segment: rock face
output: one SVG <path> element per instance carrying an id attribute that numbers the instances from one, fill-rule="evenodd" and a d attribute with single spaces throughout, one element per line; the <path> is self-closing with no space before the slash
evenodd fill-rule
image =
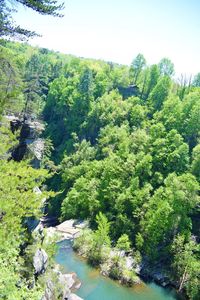
<path id="1" fill-rule="evenodd" d="M 12 119 L 10 122 L 11 131 L 14 133 L 16 130 L 20 129 L 19 144 L 13 150 L 11 154 L 12 159 L 16 161 L 21 161 L 24 157 L 24 156 L 28 154 L 32 156 L 33 160 L 32 163 L 35 168 L 39 168 L 40 166 L 40 161 L 41 161 L 44 149 L 44 140 L 40 138 L 39 137 L 41 133 L 44 129 L 44 127 L 41 123 L 28 120 L 21 120 L 17 118 L 16 119 Z"/>
<path id="2" fill-rule="evenodd" d="M 67 274 L 63 274 L 58 270 L 60 269 L 56 267 L 53 271 L 56 275 L 56 283 L 53 283 L 52 280 L 48 280 L 45 291 L 44 295 L 41 300 L 57 300 L 55 291 L 57 288 L 57 293 L 59 293 L 59 299 L 66 300 L 81 300 L 83 299 L 79 297 L 73 293 L 71 291 L 77 289 L 78 283 L 76 282 L 79 282 L 79 286 L 80 288 L 80 283 L 78 280 L 77 275 L 74 273 Z M 59 287 L 59 292 L 58 290 Z"/>
<path id="3" fill-rule="evenodd" d="M 18 162 L 22 160 L 23 159 L 25 154 L 27 150 L 27 146 L 25 142 L 23 141 L 24 142 L 20 142 L 18 146 L 13 150 L 11 156 L 13 157 L 11 158 Z"/>
<path id="4" fill-rule="evenodd" d="M 57 226 L 56 225 L 56 230 L 66 235 L 68 239 L 73 238 L 71 239 L 78 237 L 80 233 L 80 230 L 86 228 L 88 226 L 88 222 L 84 221 L 79 221 L 72 219 L 65 221 Z"/>
<path id="5" fill-rule="evenodd" d="M 35 272 L 36 277 L 37 276 L 45 272 L 47 268 L 48 262 L 48 256 L 46 252 L 42 249 L 38 249 L 35 254 L 33 258 L 33 264 Z"/>
<path id="6" fill-rule="evenodd" d="M 54 285 L 52 281 L 50 280 L 48 280 L 46 284 L 45 294 L 44 295 L 41 299 L 42 300 L 52 300 L 54 297 Z"/>
<path id="7" fill-rule="evenodd" d="M 152 267 L 147 263 L 145 262 L 141 267 L 140 272 L 140 276 L 144 278 L 144 279 L 151 280 L 155 281 L 155 282 L 164 287 L 169 286 L 167 285 L 176 286 L 176 283 L 170 278 L 168 273 L 166 271 L 162 265 L 159 265 L 159 264 L 153 267 Z"/>
<path id="8" fill-rule="evenodd" d="M 42 159 L 43 154 L 45 145 L 44 139 L 38 138 L 34 140 L 27 139 L 26 142 L 28 149 L 28 151 L 32 154 L 33 158 L 32 162 L 31 163 L 34 168 L 40 168 L 40 163 Z"/>

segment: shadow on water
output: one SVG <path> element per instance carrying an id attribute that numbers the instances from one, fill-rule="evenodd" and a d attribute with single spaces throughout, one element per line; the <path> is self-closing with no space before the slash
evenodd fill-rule
<path id="1" fill-rule="evenodd" d="M 65 272 L 76 272 L 82 284 L 81 288 L 77 291 L 77 295 L 81 297 L 86 300 L 181 300 L 176 294 L 174 290 L 163 288 L 159 286 L 152 282 L 148 283 L 144 283 L 140 285 L 135 285 L 134 287 L 130 288 L 121 285 L 117 282 L 105 277 L 99 274 L 99 270 L 92 267 L 88 265 L 86 261 L 75 254 L 71 246 L 71 242 L 67 240 L 58 243 L 58 250 L 57 254 L 55 258 L 56 262 L 63 267 Z"/>

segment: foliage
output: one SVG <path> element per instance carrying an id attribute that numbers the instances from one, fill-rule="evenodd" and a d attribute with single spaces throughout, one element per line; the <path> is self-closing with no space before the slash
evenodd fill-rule
<path id="1" fill-rule="evenodd" d="M 0 197 L 1 201 L 0 210 L 0 214 L 1 218 L 0 223 L 0 253 L 1 277 L 3 280 L 0 285 L 0 294 L 2 299 L 21 299 L 22 294 L 26 298 L 31 297 L 31 293 L 26 287 L 28 284 L 19 273 L 22 271 L 23 261 L 19 255 L 21 246 L 28 241 L 28 237 L 26 229 L 26 224 L 25 222 L 28 217 L 39 216 L 41 212 L 42 200 L 45 195 L 43 194 L 38 194 L 34 192 L 34 188 L 37 184 L 39 187 L 46 177 L 46 172 L 41 170 L 35 170 L 30 167 L 24 162 L 18 163 L 10 161 L 9 163 L 5 161 L 1 160 L 0 165 L 1 170 L 0 175 Z"/>
<path id="2" fill-rule="evenodd" d="M 155 260 L 175 275 L 175 279 L 181 283 L 184 273 L 184 265 L 188 265 L 187 278 L 183 280 L 183 288 L 191 299 L 197 299 L 199 282 L 199 254 L 198 250 L 200 237 L 198 222 L 200 214 L 199 209 L 199 131 L 200 93 L 197 76 L 190 87 L 173 81 L 174 67 L 170 60 L 165 58 L 158 63 L 149 67 L 141 53 L 136 57 L 130 67 L 89 59 L 83 59 L 52 52 L 46 49 L 33 48 L 28 45 L 1 41 L 0 60 L 7 63 L 0 65 L 2 80 L 0 85 L 1 93 L 0 97 L 2 113 L 15 104 L 15 112 L 28 111 L 37 118 L 43 116 L 46 123 L 46 129 L 44 135 L 46 139 L 46 150 L 43 165 L 55 173 L 46 183 L 58 193 L 50 201 L 49 213 L 56 215 L 63 221 L 70 218 L 88 219 L 94 231 L 85 233 L 76 241 L 75 246 L 94 263 L 103 263 L 110 250 L 111 243 L 126 251 L 133 247 L 137 257 L 145 258 L 152 264 Z M 139 92 L 123 100 L 120 88 L 129 89 L 135 83 Z M 7 144 L 14 145 L 17 139 L 8 133 L 7 129 L 1 128 L 1 135 Z M 7 178 L 1 178 L 7 187 L 6 198 L 13 189 L 8 186 L 9 176 L 17 183 L 19 173 L 13 171 Z M 17 190 L 9 202 L 14 206 L 19 196 L 23 201 L 27 191 L 21 195 L 14 183 L 13 187 Z M 16 168 L 23 174 L 32 174 L 32 170 L 27 166 L 19 164 Z M 118 261 L 113 262 L 117 267 L 112 270 L 118 277 Z M 4 162 L 1 167 L 6 169 L 14 164 Z M 4 143 L 1 148 L 4 152 L 8 150 Z M 20 182 L 31 183 L 23 178 Z M 179 256 L 174 250 L 177 246 Z M 16 259 L 18 267 L 17 255 L 12 255 Z M 6 158 L 1 151 L 1 158 Z M 26 214 L 29 208 L 27 201 Z M 19 238 L 24 236 L 23 230 Z M 5 90 L 9 84 L 9 91 Z M 9 205 L 7 200 L 4 205 Z"/>
<path id="3" fill-rule="evenodd" d="M 22 39 L 25 37 L 31 37 L 35 35 L 36 35 L 36 33 L 22 28 L 20 26 L 16 26 L 12 18 L 12 14 L 16 12 L 16 9 L 13 8 L 7 0 L 0 0 L 0 37 L 8 37 L 6 36 L 17 37 Z M 57 4 L 56 1 L 48 0 L 37 1 L 29 0 L 15 0 L 15 2 L 19 3 L 39 13 L 44 15 L 61 16 L 59 13 L 60 10 L 63 9 L 63 4 Z"/>
<path id="4" fill-rule="evenodd" d="M 155 110 L 159 110 L 161 109 L 164 102 L 167 98 L 168 97 L 171 84 L 170 78 L 166 76 L 165 76 L 161 78 L 153 89 L 150 95 L 148 101 L 149 99 L 150 104 L 153 108 L 154 112 Z"/>
<path id="5" fill-rule="evenodd" d="M 200 73 L 199 73 L 197 74 L 196 74 L 193 80 L 192 85 L 198 87 L 200 87 Z"/>
<path id="6" fill-rule="evenodd" d="M 178 235 L 173 242 L 172 247 L 172 251 L 174 254 L 174 258 L 173 267 L 176 275 L 179 280 L 179 290 L 186 289 L 187 293 L 191 299 L 197 300 L 199 296 L 200 290 L 200 264 L 199 260 L 200 250 L 199 245 L 196 244 L 196 242 L 190 239 L 186 241 L 183 235 Z"/>
<path id="7" fill-rule="evenodd" d="M 124 250 L 125 252 L 130 251 L 131 247 L 131 244 L 129 238 L 127 234 L 122 234 L 124 235 L 121 235 L 117 242 L 116 247 L 116 248 L 120 250 Z"/>
<path id="8" fill-rule="evenodd" d="M 130 71 L 131 75 L 131 76 L 133 79 L 133 83 L 137 84 L 138 78 L 142 70 L 146 64 L 146 61 L 143 55 L 142 54 L 138 54 L 134 60 L 133 61 L 131 65 Z"/>
<path id="9" fill-rule="evenodd" d="M 93 233 L 93 239 L 92 246 L 90 250 L 88 258 L 90 263 L 99 265 L 101 263 L 105 260 L 109 251 L 109 248 L 111 243 L 109 235 L 110 225 L 105 215 L 100 212 L 96 217 L 97 226 L 97 230 Z"/>
<path id="10" fill-rule="evenodd" d="M 168 58 L 165 58 L 161 59 L 161 60 L 158 65 L 160 72 L 161 75 L 166 76 L 170 76 L 174 75 L 174 65 Z"/>
<path id="11" fill-rule="evenodd" d="M 0 85 L 0 115 L 2 114 L 4 107 L 10 103 L 19 96 L 20 92 L 20 87 L 22 86 L 22 82 L 19 73 L 20 75 L 19 60 L 15 58 L 13 52 L 8 49 L 7 48 L 0 45 L 0 76 L 1 80 Z"/>
<path id="12" fill-rule="evenodd" d="M 170 174 L 164 182 L 166 186 L 158 188 L 150 199 L 148 206 L 148 209 L 144 217 L 141 221 L 141 232 L 142 240 L 140 239 L 144 245 L 145 251 L 151 254 L 152 258 L 157 257 L 159 250 L 158 246 L 162 244 L 163 250 L 171 243 L 171 239 L 175 237 L 178 234 L 182 234 L 188 237 L 192 225 L 190 216 L 200 202 L 198 194 L 199 188 L 198 182 L 195 179 L 191 174 L 185 174 L 178 176 L 174 174 Z"/>

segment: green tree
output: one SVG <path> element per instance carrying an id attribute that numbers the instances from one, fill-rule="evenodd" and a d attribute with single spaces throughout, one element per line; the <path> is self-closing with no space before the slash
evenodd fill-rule
<path id="1" fill-rule="evenodd" d="M 72 218 L 76 218 L 78 216 L 82 219 L 88 218 L 89 215 L 91 219 L 93 219 L 96 214 L 98 211 L 100 206 L 99 202 L 97 198 L 98 192 L 98 187 L 99 183 L 97 179 L 96 178 L 88 179 L 83 177 L 79 177 L 76 181 L 73 187 L 67 195 L 62 204 L 62 218 L 63 220 Z"/>
<path id="2" fill-rule="evenodd" d="M 174 65 L 168 58 L 165 58 L 161 59 L 161 60 L 158 65 L 160 72 L 161 75 L 163 76 L 167 76 L 172 77 L 170 76 L 174 75 Z"/>
<path id="3" fill-rule="evenodd" d="M 30 241 L 26 228 L 26 222 L 28 217 L 38 217 L 41 213 L 41 209 L 45 195 L 44 193 L 40 194 L 34 192 L 34 187 L 41 185 L 47 175 L 47 172 L 43 170 L 35 170 L 28 166 L 26 162 L 17 163 L 12 161 L 8 162 L 1 159 L 0 164 L 1 171 L 0 174 L 0 197 L 1 201 L 0 208 L 0 263 L 1 270 L 0 289 L 1 299 L 21 299 L 22 296 L 27 299 L 31 295 L 36 297 L 41 294 L 41 290 L 37 287 L 31 291 L 28 290 L 28 281 L 34 279 L 31 277 L 34 270 L 30 271 L 31 276 L 27 278 L 23 278 L 23 270 L 27 268 L 19 249 L 24 249 L 26 244 Z"/>
<path id="4" fill-rule="evenodd" d="M 0 86 L 0 117 L 5 107 L 12 103 L 13 101 L 17 99 L 20 94 L 22 90 L 22 82 L 20 74 L 20 72 L 17 59 L 15 58 L 14 53 L 5 47 L 1 46 L 0 47 L 0 79 L 1 77 Z M 13 106 L 16 104 L 15 102 Z"/>
<path id="5" fill-rule="evenodd" d="M 199 73 L 197 74 L 196 74 L 192 82 L 192 85 L 196 87 L 200 87 L 200 73 Z"/>
<path id="6" fill-rule="evenodd" d="M 191 215 L 194 211 L 199 203 L 200 200 L 198 194 L 199 186 L 194 176 L 188 173 L 178 176 L 174 174 L 170 174 L 165 181 L 165 186 L 157 189 L 148 204 L 146 213 L 141 221 L 140 242 L 142 240 L 144 249 L 146 250 L 150 257 L 154 258 L 158 256 L 158 252 L 166 253 L 166 249 L 170 244 L 172 239 L 178 234 L 183 234 L 187 237 L 190 233 L 191 225 Z"/>
<path id="7" fill-rule="evenodd" d="M 197 300 L 199 296 L 200 290 L 200 269 L 200 265 L 199 258 L 200 250 L 198 246 L 195 242 L 191 240 L 187 241 L 184 236 L 178 235 L 174 240 L 172 246 L 172 251 L 174 255 L 173 268 L 175 270 L 177 278 L 175 278 L 179 280 L 179 291 L 186 289 L 190 299 Z"/>
<path id="8" fill-rule="evenodd" d="M 174 129 L 167 133 L 161 123 L 157 123 L 157 124 L 152 126 L 151 131 L 152 140 L 151 149 L 151 153 L 153 165 L 153 170 L 159 172 L 160 172 L 164 175 L 174 172 L 180 174 L 184 172 L 188 169 L 189 165 L 189 148 L 187 144 L 183 140 L 182 136 Z M 154 137 L 155 131 L 153 130 L 157 131 Z"/>
<path id="9" fill-rule="evenodd" d="M 156 85 L 159 79 L 160 73 L 159 74 L 159 69 L 157 65 L 152 65 L 150 68 L 149 73 L 146 91 L 145 95 L 145 99 L 147 99 L 149 96 L 151 92 Z"/>
<path id="10" fill-rule="evenodd" d="M 193 173 L 200 182 L 200 144 L 197 145 L 197 146 L 193 148 L 192 157 L 191 169 L 192 175 Z"/>
<path id="11" fill-rule="evenodd" d="M 93 243 L 92 247 L 90 251 L 89 258 L 89 259 L 91 263 L 99 265 L 105 259 L 106 251 L 110 246 L 111 243 L 109 235 L 110 227 L 110 222 L 109 222 L 104 214 L 100 212 L 96 217 L 97 229 L 93 234 Z"/>
<path id="12" fill-rule="evenodd" d="M 153 89 L 149 96 L 148 100 L 152 106 L 154 111 L 156 110 L 160 110 L 161 109 L 164 102 L 167 98 L 169 94 L 171 85 L 171 81 L 169 77 L 167 76 L 165 76 L 161 78 Z"/>
<path id="13" fill-rule="evenodd" d="M 127 234 L 122 234 L 124 235 L 121 235 L 117 242 L 116 247 L 116 248 L 120 250 L 124 250 L 126 252 L 130 251 L 131 247 L 131 244 L 129 238 Z"/>
<path id="14" fill-rule="evenodd" d="M 45 104 L 46 99 L 48 92 L 48 86 L 50 82 L 53 65 L 50 58 L 50 55 L 45 52 L 43 55 L 41 50 L 40 53 L 34 53 L 29 59 L 26 63 L 25 68 L 24 80 L 25 84 L 25 88 L 24 93 L 26 98 L 25 107 L 25 112 L 34 114 L 39 115 L 42 111 Z"/>
<path id="15" fill-rule="evenodd" d="M 187 95 L 184 99 L 182 109 L 182 121 L 181 132 L 185 139 L 188 143 L 191 148 L 193 148 L 197 143 L 199 137 L 200 131 L 200 124 L 199 120 L 200 116 L 200 103 L 199 99 L 200 95 L 199 91 L 195 91 L 197 92 L 192 92 Z"/>
<path id="16" fill-rule="evenodd" d="M 198 90 L 196 91 L 192 91 L 187 95 L 186 95 L 182 101 L 176 96 L 172 95 L 163 103 L 163 107 L 161 111 L 155 115 L 154 115 L 156 119 L 161 121 L 165 126 L 169 130 L 174 128 L 183 136 L 185 140 L 189 145 L 191 150 L 197 143 L 199 136 L 200 129 L 200 125 L 198 121 L 200 116 L 199 114 L 200 110 L 200 104 L 199 99 L 200 95 Z"/>
<path id="17" fill-rule="evenodd" d="M 141 72 L 145 66 L 146 65 L 146 61 L 143 55 L 142 54 L 138 54 L 134 60 L 133 61 L 130 68 L 130 75 L 133 82 L 133 83 L 137 84 L 139 76 L 141 73 Z"/>
<path id="18" fill-rule="evenodd" d="M 14 9 L 9 5 L 9 1 L 5 0 L 1 0 L 0 3 L 0 37 L 4 37 L 8 36 L 21 38 L 22 39 L 26 37 L 31 37 L 35 35 L 36 35 L 36 33 L 22 28 L 20 26 L 16 26 L 12 18 L 13 13 L 17 10 L 15 9 Z M 47 0 L 36 1 L 30 0 L 16 0 L 13 2 L 19 3 L 41 14 L 45 15 L 60 16 L 59 11 L 63 9 L 63 4 L 57 4 L 57 1 Z"/>

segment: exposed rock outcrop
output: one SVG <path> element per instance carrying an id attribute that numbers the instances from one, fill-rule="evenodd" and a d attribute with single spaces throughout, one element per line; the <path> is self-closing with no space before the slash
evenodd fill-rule
<path id="1" fill-rule="evenodd" d="M 72 292 L 73 291 L 80 287 L 80 282 L 77 277 L 76 273 L 62 274 L 59 270 L 59 266 L 56 266 L 53 272 L 56 276 L 56 279 L 54 276 L 54 283 L 52 280 L 48 280 L 46 287 L 45 292 L 41 300 L 56 300 L 56 294 L 58 295 L 59 293 L 59 299 L 66 300 L 70 300 L 68 299 L 75 300 L 83 300 Z"/>
<path id="2" fill-rule="evenodd" d="M 152 280 L 164 287 L 168 286 L 168 285 L 176 287 L 176 281 L 175 283 L 169 275 L 169 274 L 165 269 L 163 265 L 159 264 L 158 265 L 154 265 L 154 267 L 152 267 L 146 262 L 142 264 L 141 267 L 139 274 L 141 277 L 147 280 Z"/>
<path id="3" fill-rule="evenodd" d="M 19 139 L 19 143 L 13 150 L 11 154 L 12 159 L 16 161 L 20 161 L 26 156 L 24 155 L 28 155 L 32 157 L 32 163 L 33 167 L 38 168 L 40 167 L 40 161 L 41 161 L 44 150 L 44 140 L 40 138 L 40 135 L 44 129 L 44 127 L 42 123 L 25 119 L 26 120 L 22 120 L 18 118 L 12 118 L 10 121 L 10 126 L 11 130 L 13 133 L 18 130 L 20 130 Z"/>
<path id="4" fill-rule="evenodd" d="M 50 280 L 48 280 L 46 284 L 46 287 L 44 295 L 41 299 L 42 300 L 50 300 L 54 299 L 54 285 L 52 281 Z"/>
<path id="5" fill-rule="evenodd" d="M 33 258 L 33 264 L 36 277 L 37 276 L 45 272 L 47 268 L 48 264 L 48 256 L 46 252 L 44 251 L 46 250 L 41 249 L 37 249 L 37 250 Z"/>

